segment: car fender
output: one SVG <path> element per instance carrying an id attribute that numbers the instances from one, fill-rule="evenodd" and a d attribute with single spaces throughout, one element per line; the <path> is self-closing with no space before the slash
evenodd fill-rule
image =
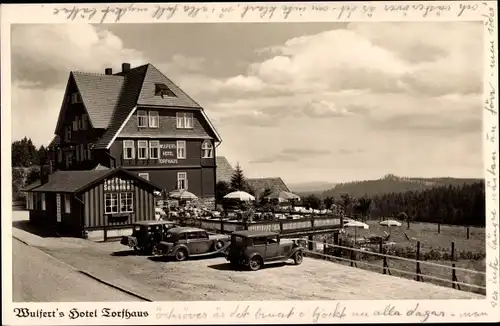
<path id="1" fill-rule="evenodd" d="M 246 255 L 246 258 L 247 262 L 248 262 L 255 257 L 259 257 L 264 263 L 264 259 L 263 258 L 259 253 L 255 252 L 253 253 L 252 253 L 248 255 Z"/>
<path id="2" fill-rule="evenodd" d="M 187 253 L 188 257 L 190 254 L 190 252 L 187 245 L 185 244 L 177 244 L 170 250 L 169 254 L 173 255 L 174 256 L 177 251 L 181 249 L 185 249 Z"/>
<path id="3" fill-rule="evenodd" d="M 295 247 L 297 248 L 293 248 L 290 253 L 289 256 L 289 257 L 293 257 L 298 251 L 303 251 L 303 248 L 299 247 Z"/>

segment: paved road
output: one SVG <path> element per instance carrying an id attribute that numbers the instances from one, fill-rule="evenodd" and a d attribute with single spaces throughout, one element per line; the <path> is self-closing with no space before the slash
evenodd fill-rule
<path id="1" fill-rule="evenodd" d="M 14 238 L 12 243 L 13 255 L 13 302 L 66 302 L 95 301 L 137 301 L 137 299 L 119 291 L 98 282 L 80 273 L 64 263 L 50 256 L 36 248 L 27 245 Z"/>
<path id="2" fill-rule="evenodd" d="M 425 299 L 475 299 L 484 297 L 476 294 L 430 284 L 363 270 L 321 260 L 306 258 L 299 267 L 292 264 L 271 266 L 255 272 L 232 270 L 224 258 L 195 259 L 182 262 L 168 261 L 156 261 L 144 256 L 137 256 L 118 243 L 88 243 L 78 248 L 74 247 L 65 249 L 45 247 L 43 250 L 75 267 L 86 269 L 95 276 L 155 301 L 171 301 L 212 300 L 216 301 L 251 300 L 324 300 Z"/>

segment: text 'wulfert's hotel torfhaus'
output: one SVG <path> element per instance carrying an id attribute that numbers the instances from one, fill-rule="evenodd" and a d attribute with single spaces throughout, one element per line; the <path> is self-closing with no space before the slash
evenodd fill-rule
<path id="1" fill-rule="evenodd" d="M 216 173 L 215 148 L 222 140 L 205 113 L 204 109 L 150 63 L 134 68 L 127 63 L 123 63 L 121 72 L 113 74 L 112 69 L 107 68 L 103 74 L 71 72 L 68 81 L 55 132 L 55 137 L 49 146 L 54 152 L 54 169 L 59 170 L 88 170 L 104 167 L 122 167 L 145 179 L 150 180 L 168 192 L 177 189 L 187 189 L 199 197 L 212 201 L 215 195 Z"/>

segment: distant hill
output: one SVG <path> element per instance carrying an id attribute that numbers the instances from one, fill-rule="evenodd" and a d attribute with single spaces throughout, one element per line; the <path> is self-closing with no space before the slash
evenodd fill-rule
<path id="1" fill-rule="evenodd" d="M 480 181 L 482 179 L 472 178 L 453 178 L 449 177 L 433 178 L 423 178 L 399 177 L 391 174 L 377 180 L 358 181 L 338 184 L 320 194 L 321 197 L 334 196 L 332 197 L 339 198 L 343 192 L 355 197 L 361 197 L 365 195 L 370 196 L 380 195 L 393 192 L 398 193 L 409 191 L 419 191 L 428 189 L 438 186 L 470 184 Z"/>
<path id="2" fill-rule="evenodd" d="M 329 189 L 333 188 L 336 184 L 334 183 L 328 182 L 318 181 L 316 182 L 293 183 L 291 183 L 287 184 L 287 185 L 291 192 L 298 194 L 309 194 L 313 193 L 318 195 Z"/>

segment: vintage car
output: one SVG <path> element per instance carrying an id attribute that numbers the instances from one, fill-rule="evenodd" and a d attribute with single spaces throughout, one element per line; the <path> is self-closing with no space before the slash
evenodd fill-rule
<path id="1" fill-rule="evenodd" d="M 168 231 L 165 239 L 158 244 L 158 249 L 161 254 L 168 257 L 172 257 L 179 261 L 185 260 L 189 257 L 194 257 L 214 255 L 218 253 L 222 253 L 228 246 L 230 241 L 230 237 L 226 235 L 209 234 L 207 231 L 199 228 L 189 227 L 176 227 L 169 230 Z"/>
<path id="2" fill-rule="evenodd" d="M 227 260 L 235 267 L 242 266 L 246 266 L 253 271 L 259 270 L 265 264 L 272 263 L 285 262 L 292 259 L 296 265 L 301 265 L 303 258 L 303 249 L 296 241 L 287 239 L 280 239 L 279 233 L 263 231 L 238 231 L 232 233 L 230 245 L 225 253 Z"/>
<path id="3" fill-rule="evenodd" d="M 141 221 L 133 224 L 133 233 L 129 236 L 123 236 L 120 243 L 124 245 L 128 246 L 141 253 L 155 255 L 159 254 L 157 247 L 158 243 L 166 238 L 167 231 L 175 226 L 174 222 L 157 220 L 149 220 L 147 221 Z"/>

